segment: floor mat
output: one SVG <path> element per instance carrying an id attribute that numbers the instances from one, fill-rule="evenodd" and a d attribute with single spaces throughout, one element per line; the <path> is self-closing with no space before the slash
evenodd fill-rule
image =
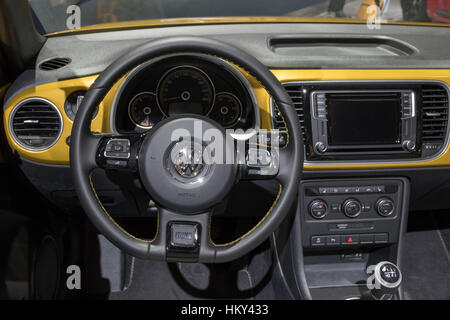
<path id="1" fill-rule="evenodd" d="M 125 291 L 110 293 L 109 300 L 156 300 L 160 299 L 169 300 L 176 299 L 180 300 L 207 299 L 271 299 L 275 297 L 271 282 L 272 270 L 267 251 L 262 251 L 252 255 L 250 261 L 241 260 L 230 263 L 209 265 L 196 263 L 191 264 L 185 263 L 170 263 L 156 261 L 135 259 L 130 265 L 130 281 Z"/>
<path id="2" fill-rule="evenodd" d="M 449 251 L 450 229 L 450 215 L 447 213 L 418 213 L 409 215 L 408 230 L 403 241 L 402 271 L 404 276 L 403 285 L 405 299 L 436 300 L 450 299 L 450 266 Z"/>

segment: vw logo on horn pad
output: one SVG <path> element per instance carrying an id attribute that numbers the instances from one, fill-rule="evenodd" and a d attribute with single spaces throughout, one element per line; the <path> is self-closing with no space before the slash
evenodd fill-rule
<path id="1" fill-rule="evenodd" d="M 198 143 L 178 143 L 174 145 L 171 153 L 172 161 L 174 167 L 177 173 L 184 178 L 193 178 L 199 175 L 203 170 L 205 165 L 204 165 L 202 157 L 204 148 Z"/>

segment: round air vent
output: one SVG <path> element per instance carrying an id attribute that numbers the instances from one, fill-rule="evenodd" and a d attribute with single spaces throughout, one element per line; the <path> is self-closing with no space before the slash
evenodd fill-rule
<path id="1" fill-rule="evenodd" d="M 71 59 L 69 58 L 52 58 L 54 59 L 47 60 L 41 63 L 39 66 L 40 69 L 46 71 L 50 71 L 55 70 L 61 68 L 65 66 L 71 62 Z"/>
<path id="2" fill-rule="evenodd" d="M 61 114 L 57 107 L 49 101 L 41 98 L 31 98 L 22 101 L 15 107 L 10 117 L 9 127 L 15 141 L 24 148 L 33 151 L 39 151 L 44 150 L 54 145 L 59 138 L 62 132 L 63 124 Z"/>

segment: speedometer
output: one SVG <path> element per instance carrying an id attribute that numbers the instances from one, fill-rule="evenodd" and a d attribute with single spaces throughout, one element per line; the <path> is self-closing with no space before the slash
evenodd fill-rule
<path id="1" fill-rule="evenodd" d="M 158 104 L 162 112 L 167 116 L 185 113 L 192 113 L 206 115 L 210 110 L 214 103 L 214 87 L 208 75 L 198 68 L 191 66 L 181 66 L 169 70 L 161 79 L 158 85 Z"/>

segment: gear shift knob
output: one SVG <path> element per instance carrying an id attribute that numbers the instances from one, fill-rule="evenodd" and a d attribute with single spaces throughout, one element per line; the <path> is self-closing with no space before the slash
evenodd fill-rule
<path id="1" fill-rule="evenodd" d="M 387 300 L 392 299 L 393 296 L 397 291 L 402 281 L 402 277 L 401 273 L 399 269 L 396 265 L 388 261 L 384 261 L 379 263 L 375 266 L 373 275 L 372 276 L 375 282 L 371 290 L 372 297 L 377 300 Z"/>

